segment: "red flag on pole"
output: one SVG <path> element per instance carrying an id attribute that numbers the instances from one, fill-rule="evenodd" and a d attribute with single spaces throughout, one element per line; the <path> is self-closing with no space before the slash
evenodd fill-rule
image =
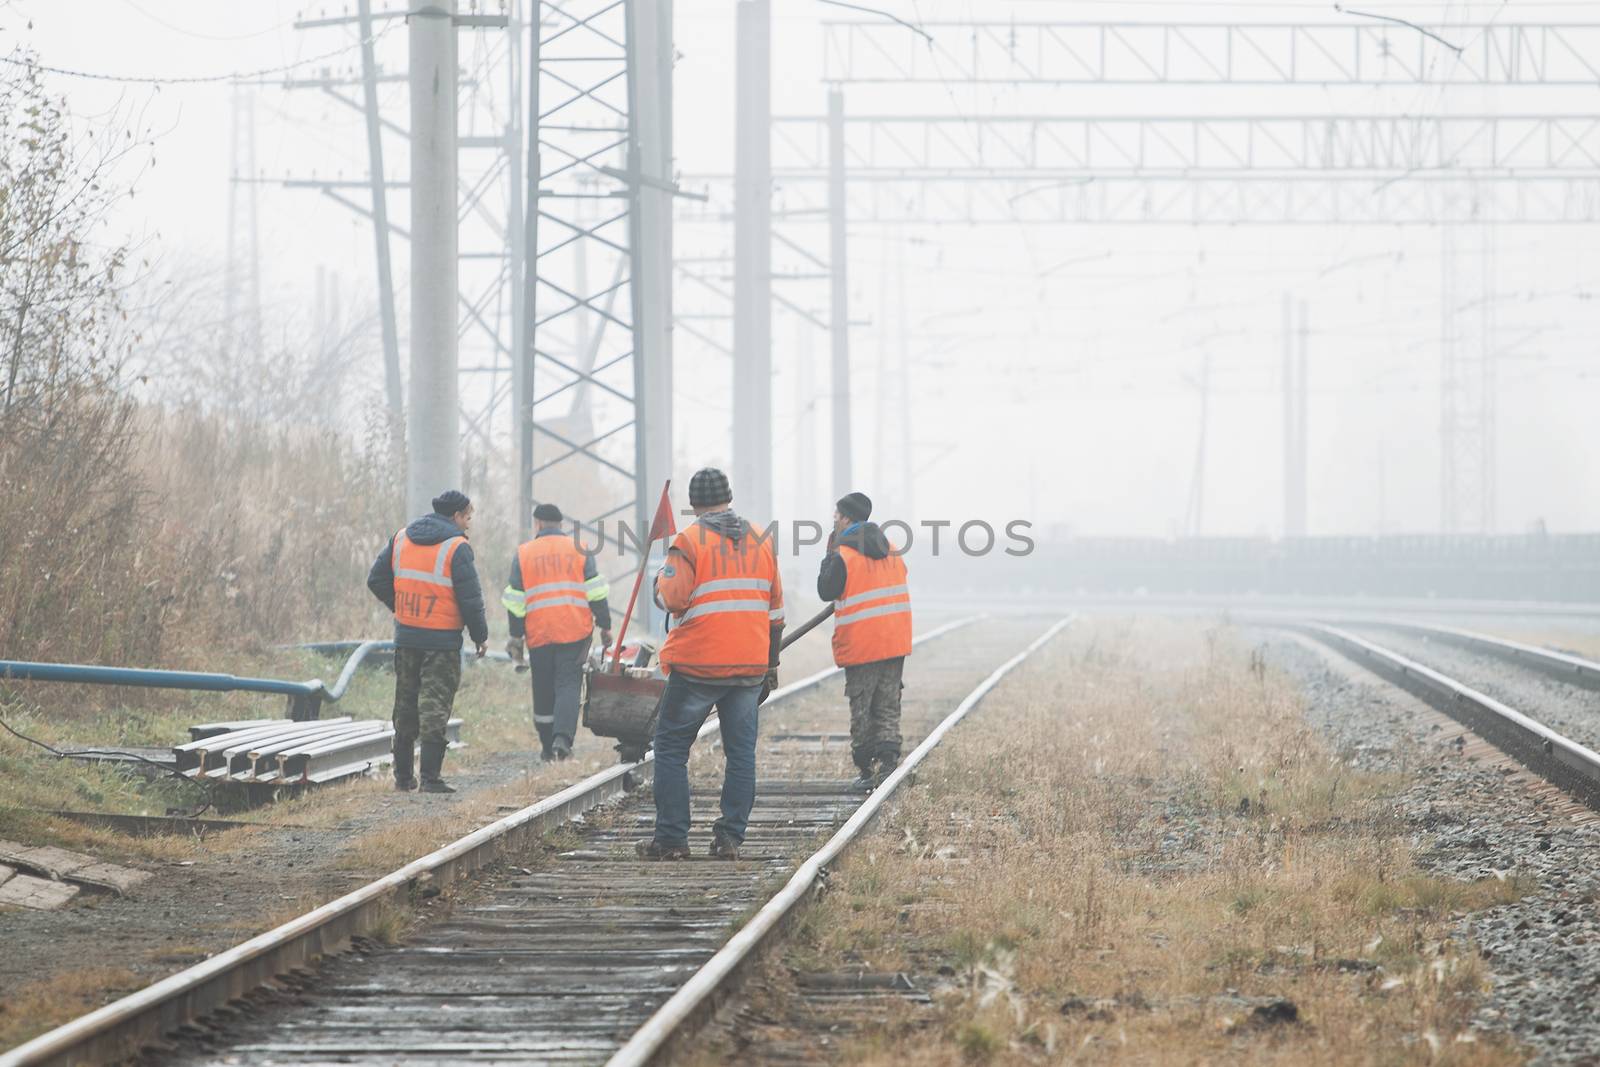
<path id="1" fill-rule="evenodd" d="M 669 494 L 670 486 L 670 480 L 665 486 L 651 525 L 648 536 L 649 542 L 675 535 L 677 531 Z"/>
<path id="2" fill-rule="evenodd" d="M 670 479 L 665 485 L 645 543 L 642 547 L 640 563 L 631 595 L 617 637 L 610 670 L 614 674 L 619 672 L 621 651 L 648 562 L 650 545 L 658 539 L 672 536 L 677 532 L 670 502 Z"/>

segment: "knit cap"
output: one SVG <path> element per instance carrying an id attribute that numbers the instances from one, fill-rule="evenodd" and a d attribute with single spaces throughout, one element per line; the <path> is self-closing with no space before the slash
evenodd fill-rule
<path id="1" fill-rule="evenodd" d="M 836 507 L 841 515 L 856 522 L 864 522 L 869 519 L 872 509 L 872 502 L 865 494 L 858 492 L 850 492 L 836 501 Z"/>
<path id="2" fill-rule="evenodd" d="M 452 489 L 445 492 L 432 500 L 432 508 L 435 513 L 445 516 L 452 516 L 466 510 L 471 504 L 470 498 L 461 491 Z"/>
<path id="3" fill-rule="evenodd" d="M 710 507 L 730 503 L 732 499 L 731 488 L 726 475 L 720 470 L 713 468 L 702 468 L 692 476 L 689 488 L 689 496 L 691 507 L 697 508 Z"/>

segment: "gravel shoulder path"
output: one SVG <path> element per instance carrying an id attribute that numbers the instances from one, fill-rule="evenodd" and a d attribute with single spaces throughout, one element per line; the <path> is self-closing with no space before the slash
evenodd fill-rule
<path id="1" fill-rule="evenodd" d="M 1569 805 L 1508 783 L 1508 768 L 1464 759 L 1453 742 L 1464 731 L 1444 726 L 1428 706 L 1332 653 L 1265 630 L 1258 635 L 1270 662 L 1294 676 L 1304 688 L 1309 718 L 1358 766 L 1405 772 L 1413 783 L 1395 798 L 1395 814 L 1408 826 L 1426 870 L 1465 879 L 1514 878 L 1528 883 L 1529 892 L 1513 903 L 1460 917 L 1455 936 L 1476 946 L 1492 971 L 1492 984 L 1474 1021 L 1484 1030 L 1507 1033 L 1533 1050 L 1535 1064 L 1600 1064 L 1600 823 L 1592 813 L 1573 815 Z M 1592 745 L 1600 736 L 1600 711 L 1593 696 L 1469 653 L 1372 629 L 1373 639 L 1473 686 Z"/>

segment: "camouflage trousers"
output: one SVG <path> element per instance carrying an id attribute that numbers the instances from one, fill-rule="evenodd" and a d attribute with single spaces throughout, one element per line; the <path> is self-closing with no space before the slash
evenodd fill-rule
<path id="1" fill-rule="evenodd" d="M 446 728 L 461 677 L 461 655 L 459 650 L 396 648 L 394 661 L 396 680 L 393 722 L 397 738 L 419 738 L 422 744 L 446 745 Z"/>
<path id="2" fill-rule="evenodd" d="M 874 761 L 880 761 L 887 767 L 897 763 L 901 753 L 900 715 L 904 657 L 845 667 L 845 691 L 850 704 L 852 751 L 854 762 L 864 772 L 871 772 Z"/>

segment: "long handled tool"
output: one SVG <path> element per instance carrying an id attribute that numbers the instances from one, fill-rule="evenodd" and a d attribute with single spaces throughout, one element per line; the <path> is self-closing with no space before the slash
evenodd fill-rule
<path id="1" fill-rule="evenodd" d="M 834 614 L 835 604 L 831 601 L 818 613 L 795 630 L 785 636 L 782 641 L 781 648 L 786 649 L 797 640 L 804 636 L 825 620 Z"/>
<path id="2" fill-rule="evenodd" d="M 825 620 L 834 614 L 835 604 L 830 602 L 818 613 L 795 630 L 784 637 L 780 645 L 780 650 L 785 650 L 816 627 Z M 763 682 L 762 688 L 758 701 L 758 705 L 765 702 L 769 696 L 771 691 L 767 683 Z"/>

